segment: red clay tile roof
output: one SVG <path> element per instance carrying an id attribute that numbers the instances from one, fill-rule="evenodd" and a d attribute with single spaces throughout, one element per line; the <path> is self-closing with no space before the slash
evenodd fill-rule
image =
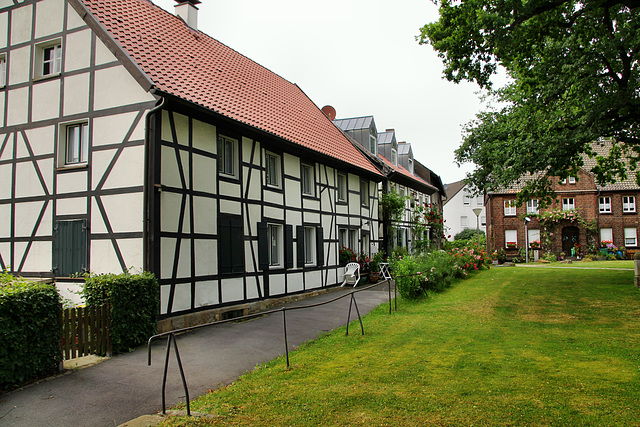
<path id="1" fill-rule="evenodd" d="M 389 160 L 380 154 L 378 157 L 383 160 L 384 163 L 395 172 L 403 175 L 411 179 L 421 185 L 427 187 L 435 192 L 439 191 L 437 188 L 420 177 L 413 174 L 407 170 L 407 169 L 400 165 L 395 165 Z"/>
<path id="2" fill-rule="evenodd" d="M 235 120 L 267 132 L 294 143 L 348 163 L 378 175 L 378 171 L 343 135 L 298 86 L 288 81 L 200 31 L 193 31 L 179 18 L 145 0 L 81 0 L 85 7 L 119 44 L 160 91 L 179 97 Z"/>

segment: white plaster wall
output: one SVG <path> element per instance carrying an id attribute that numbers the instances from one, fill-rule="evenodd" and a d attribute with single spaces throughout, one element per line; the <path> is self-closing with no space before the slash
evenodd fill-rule
<path id="1" fill-rule="evenodd" d="M 144 183 L 144 146 L 134 146 L 123 149 L 107 178 L 103 186 L 104 189 L 109 189 L 124 188 L 134 186 L 142 186 Z M 102 177 L 96 180 L 94 175 L 94 183 L 97 184 Z M 93 157 L 95 158 L 98 152 L 96 152 Z"/>
<path id="2" fill-rule="evenodd" d="M 240 215 L 242 212 L 242 206 L 240 202 L 231 201 L 227 200 L 221 200 L 220 203 L 220 213 L 223 213 L 235 215 Z"/>
<path id="3" fill-rule="evenodd" d="M 87 202 L 86 198 L 66 198 L 64 199 L 58 199 L 56 203 L 56 215 L 81 215 L 87 213 Z"/>
<path id="4" fill-rule="evenodd" d="M 13 85 L 27 82 L 30 78 L 31 47 L 31 46 L 23 47 L 11 50 L 10 63 L 8 61 L 8 84 Z"/>
<path id="5" fill-rule="evenodd" d="M 94 94 L 94 110 L 100 110 L 110 108 L 118 107 L 123 105 L 154 101 L 156 99 L 150 94 L 145 92 L 124 67 L 120 65 L 96 71 L 95 75 Z M 112 90 L 115 86 L 119 90 Z"/>
<path id="6" fill-rule="evenodd" d="M 110 50 L 106 46 L 106 45 L 99 40 L 96 41 L 96 46 L 95 61 L 96 65 L 102 65 L 115 62 L 116 58 Z M 68 14 L 71 15 L 76 15 L 74 14 Z"/>
<path id="7" fill-rule="evenodd" d="M 23 267 L 23 271 L 49 271 L 51 268 L 51 262 L 52 246 L 51 242 L 34 241 L 31 246 Z M 16 244 L 16 254 L 20 254 L 16 258 L 16 263 L 20 262 L 22 255 L 26 249 L 25 247 L 18 249 L 19 244 Z"/>
<path id="8" fill-rule="evenodd" d="M 26 237 L 31 235 L 34 228 L 34 226 L 42 208 L 44 206 L 44 202 L 24 202 L 16 205 L 15 210 L 16 214 L 14 223 L 15 233 L 16 237 Z"/>
<path id="9" fill-rule="evenodd" d="M 484 206 L 477 204 L 477 199 L 475 196 L 470 199 L 470 204 L 466 206 L 464 204 L 464 187 L 448 201 L 443 207 L 443 216 L 446 221 L 445 225 L 449 229 L 444 233 L 451 236 L 448 240 L 452 241 L 455 235 L 463 230 L 460 223 L 460 216 L 467 216 L 468 224 L 467 228 L 475 230 L 476 228 L 476 216 L 472 209 L 480 207 L 482 210 L 479 219 L 484 215 L 486 220 L 486 210 Z M 486 226 L 479 225 L 480 230 L 486 232 Z"/>
<path id="10" fill-rule="evenodd" d="M 275 275 L 271 275 L 269 279 L 269 287 L 271 296 L 277 295 L 281 295 L 285 293 L 285 274 L 277 274 Z"/>
<path id="11" fill-rule="evenodd" d="M 66 116 L 77 114 L 85 113 L 88 111 L 89 103 L 90 79 L 90 73 L 85 73 L 67 77 L 64 79 L 65 87 L 63 105 L 63 114 Z M 39 100 L 43 98 L 35 98 Z"/>
<path id="12" fill-rule="evenodd" d="M 191 308 L 191 285 L 187 283 L 185 284 L 179 284 L 175 285 L 175 290 L 172 308 L 172 311 L 180 311 L 187 310 Z"/>
<path id="13" fill-rule="evenodd" d="M 218 271 L 217 267 L 218 265 L 218 247 L 217 240 L 211 239 L 200 239 L 195 241 L 196 276 L 215 275 Z"/>
<path id="14" fill-rule="evenodd" d="M 259 279 L 255 277 L 248 277 L 246 281 L 247 293 L 247 299 L 254 299 L 259 298 L 260 294 L 264 295 L 264 290 Z M 261 289 L 259 294 L 258 289 Z"/>
<path id="15" fill-rule="evenodd" d="M 202 234 L 217 234 L 217 204 L 215 199 L 211 198 L 200 197 L 194 196 L 193 200 L 194 206 L 194 232 Z"/>
<path id="16" fill-rule="evenodd" d="M 11 186 L 7 184 L 12 182 L 12 164 L 6 164 L 4 165 L 0 165 L 0 182 L 5 183 L 5 185 L 0 185 L 0 199 L 10 199 L 12 192 Z"/>
<path id="17" fill-rule="evenodd" d="M 60 95 L 61 94 L 60 87 L 61 82 L 58 78 L 53 80 L 43 81 L 33 85 L 32 92 L 32 120 L 37 121 L 51 119 L 55 118 L 59 116 Z M 48 100 L 45 102 L 42 100 Z"/>
<path id="18" fill-rule="evenodd" d="M 288 280 L 287 285 L 289 293 L 290 292 L 296 292 L 304 290 L 303 275 L 303 273 L 290 273 L 288 276 Z"/>
<path id="19" fill-rule="evenodd" d="M 5 29 L 5 31 L 0 31 L 0 49 L 7 47 L 7 37 L 8 33 L 7 33 L 6 29 L 8 29 L 8 12 L 0 13 L 0 28 Z M 0 1 L 0 7 L 7 5 L 2 3 L 4 1 Z M 6 2 L 13 3 L 9 0 L 3 0 Z"/>
<path id="20" fill-rule="evenodd" d="M 283 193 L 275 192 L 276 191 L 264 190 L 264 198 L 265 202 L 273 203 L 279 206 L 284 206 L 284 197 Z M 293 191 L 289 193 L 290 189 L 291 188 L 287 187 L 287 198 L 299 197 L 299 191 Z"/>
<path id="21" fill-rule="evenodd" d="M 214 305 L 219 303 L 219 298 L 218 281 L 205 281 L 196 283 L 195 302 L 196 307 L 200 307 L 205 306 Z"/>
<path id="22" fill-rule="evenodd" d="M 217 152 L 217 146 L 216 127 L 207 123 L 197 120 L 193 120 L 193 144 L 194 148 L 213 153 Z"/>
<path id="23" fill-rule="evenodd" d="M 36 4 L 36 14 L 35 37 L 38 38 L 61 32 L 63 28 L 64 18 L 64 8 L 62 0 L 42 0 Z"/>
<path id="24" fill-rule="evenodd" d="M 55 126 L 46 126 L 38 128 L 30 129 L 25 131 L 28 140 L 35 156 L 53 153 L 54 152 L 55 130 Z"/>
<path id="25" fill-rule="evenodd" d="M 284 218 L 284 210 L 281 208 L 277 208 L 269 206 L 265 206 L 264 209 L 264 216 L 267 218 L 281 219 Z"/>
<path id="26" fill-rule="evenodd" d="M 175 193 L 163 191 L 160 196 L 162 209 L 161 216 L 161 230 L 171 232 L 179 232 L 178 228 L 181 212 L 181 204 L 183 196 Z M 182 231 L 186 233 L 189 227 L 187 223 L 189 221 L 183 221 Z M 185 205 L 185 213 L 188 213 L 189 200 L 187 199 Z M 185 215 L 187 219 L 189 215 Z"/>
<path id="27" fill-rule="evenodd" d="M 33 8 L 33 4 L 28 4 L 28 5 L 14 9 L 12 13 L 11 42 L 13 44 L 18 44 L 24 42 L 29 41 L 31 37 L 31 28 Z"/>
<path id="28" fill-rule="evenodd" d="M 11 212 L 11 205 L 7 204 L 0 204 L 0 218 L 4 218 L 0 223 L 0 237 L 9 237 L 11 234 L 11 225 L 12 227 L 11 221 L 5 219 L 10 218 Z M 1 174 L 0 177 L 1 179 Z"/>
<path id="29" fill-rule="evenodd" d="M 16 197 L 23 197 L 44 195 L 45 191 L 39 179 L 34 166 L 33 162 L 21 162 L 16 164 Z M 44 168 L 43 177 L 47 186 L 47 190 L 51 187 L 52 177 L 51 175 L 52 167 Z M 48 163 L 52 163 L 50 159 L 48 162 L 44 161 L 42 162 L 42 166 L 44 166 Z"/>
<path id="30" fill-rule="evenodd" d="M 56 190 L 59 194 L 79 192 L 83 191 L 87 191 L 87 170 L 78 170 L 73 173 L 61 174 L 57 174 Z"/>
<path id="31" fill-rule="evenodd" d="M 8 126 L 22 124 L 27 122 L 28 112 L 29 88 L 26 87 L 22 88 L 8 90 L 8 100 L 7 123 Z"/>
<path id="32" fill-rule="evenodd" d="M 127 194 L 107 195 L 100 196 L 112 229 L 114 233 L 129 232 L 139 232 L 143 231 L 143 197 L 142 193 L 131 193 Z"/>
<path id="33" fill-rule="evenodd" d="M 212 158 L 194 154 L 193 158 L 194 180 L 194 190 L 198 191 L 207 192 L 213 194 L 216 192 L 217 168 L 216 160 Z"/>
<path id="34" fill-rule="evenodd" d="M 85 23 L 77 13 L 76 14 L 73 8 L 69 8 L 69 12 L 67 15 L 67 24 L 66 22 L 67 29 L 73 29 L 81 27 L 85 25 Z"/>
<path id="35" fill-rule="evenodd" d="M 92 144 L 94 147 L 111 144 L 117 144 L 124 141 L 126 134 L 133 123 L 137 113 L 133 112 L 94 118 L 92 125 L 93 127 L 93 135 Z M 130 140 L 140 140 L 144 139 L 144 121 L 142 119 L 131 136 Z"/>
<path id="36" fill-rule="evenodd" d="M 225 303 L 229 302 L 240 301 L 244 299 L 244 286 L 242 278 L 227 278 L 221 280 L 222 294 L 221 302 Z"/>
<path id="37" fill-rule="evenodd" d="M 64 70 L 68 72 L 86 68 L 90 66 L 91 32 L 88 28 L 84 30 L 68 34 L 65 41 L 65 58 L 64 56 L 65 65 Z M 71 15 L 78 16 L 75 12 L 68 14 Z"/>

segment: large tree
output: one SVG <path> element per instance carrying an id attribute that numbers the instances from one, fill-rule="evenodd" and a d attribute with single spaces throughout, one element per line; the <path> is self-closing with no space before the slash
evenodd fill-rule
<path id="1" fill-rule="evenodd" d="M 461 147 L 456 151 L 457 162 L 474 162 L 478 167 L 468 178 L 477 188 L 489 190 L 507 185 L 527 174 L 538 178 L 529 182 L 521 197 L 550 194 L 549 177 L 565 177 L 572 174 L 583 164 L 584 155 L 594 155 L 591 143 L 605 137 L 618 142 L 608 156 L 598 156 L 599 165 L 594 170 L 599 181 L 606 182 L 626 176 L 626 170 L 633 170 L 640 153 L 640 76 L 639 72 L 640 38 L 640 1 L 600 0 L 566 1 L 558 0 L 444 0 L 439 3 L 440 19 L 421 28 L 420 43 L 430 43 L 443 59 L 445 78 L 454 82 L 468 80 L 491 92 L 500 107 L 480 114 L 467 126 Z M 494 91 L 491 78 L 503 66 L 510 77 L 510 83 Z"/>

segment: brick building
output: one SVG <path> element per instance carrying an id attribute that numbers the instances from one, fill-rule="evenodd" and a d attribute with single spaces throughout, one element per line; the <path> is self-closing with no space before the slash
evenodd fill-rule
<path id="1" fill-rule="evenodd" d="M 579 245 L 578 251 L 583 254 L 596 251 L 602 246 L 602 242 L 613 242 L 618 248 L 623 246 L 632 251 L 638 248 L 638 230 L 640 219 L 636 203 L 640 188 L 632 178 L 605 185 L 598 184 L 590 171 L 595 164 L 595 160 L 585 158 L 585 164 L 578 174 L 563 181 L 555 179 L 552 186 L 556 194 L 556 199 L 553 204 L 543 209 L 539 209 L 537 199 L 530 200 L 521 206 L 516 206 L 516 196 L 526 181 L 526 178 L 508 188 L 489 193 L 486 198 L 487 219 L 488 249 L 492 251 L 505 248 L 508 257 L 516 255 L 518 250 L 528 244 L 531 249 L 540 246 L 540 252 L 566 253 L 570 255 L 572 246 Z M 606 152 L 607 146 L 595 146 L 600 155 Z M 531 219 L 526 225 L 525 234 L 525 217 Z"/>

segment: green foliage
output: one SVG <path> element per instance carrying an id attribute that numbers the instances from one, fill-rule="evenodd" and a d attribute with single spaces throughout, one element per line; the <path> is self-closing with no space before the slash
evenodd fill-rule
<path id="1" fill-rule="evenodd" d="M 16 278 L 2 271 L 0 278 L 0 390 L 8 390 L 29 381 L 55 373 L 62 358 L 60 343 L 60 334 L 61 298 L 54 285 L 41 283 L 32 283 L 20 278 Z"/>
<path id="2" fill-rule="evenodd" d="M 380 199 L 380 206 L 382 210 L 382 217 L 387 219 L 392 222 L 399 222 L 402 220 L 402 216 L 405 210 L 405 204 L 407 199 L 406 195 L 405 197 L 400 196 L 396 191 L 383 192 L 383 193 Z"/>
<path id="3" fill-rule="evenodd" d="M 414 238 L 413 242 L 414 252 L 418 254 L 426 252 L 432 247 L 439 248 L 442 240 L 448 237 L 443 234 L 444 228 L 444 220 L 440 209 L 436 204 L 425 203 L 422 205 L 416 205 L 413 212 L 412 225 L 412 231 Z M 428 229 L 429 233 L 429 240 L 424 238 Z"/>
<path id="4" fill-rule="evenodd" d="M 482 230 L 478 230 L 474 229 L 466 228 L 454 236 L 454 241 L 461 240 L 468 240 L 477 239 L 477 234 L 479 233 L 481 237 L 485 237 L 486 239 L 485 232 Z"/>
<path id="5" fill-rule="evenodd" d="M 431 44 L 444 61 L 446 79 L 457 83 L 465 80 L 476 82 L 480 87 L 492 90 L 491 78 L 502 66 L 511 79 L 507 86 L 491 93 L 500 107 L 480 114 L 467 127 L 462 146 L 456 152 L 457 162 L 474 162 L 479 167 L 468 177 L 473 186 L 488 191 L 510 184 L 528 174 L 535 178 L 525 185 L 518 200 L 526 200 L 535 195 L 543 202 L 550 201 L 552 177 L 565 178 L 576 173 L 583 164 L 582 153 L 595 155 L 590 144 L 603 136 L 624 143 L 611 150 L 608 156 L 596 157 L 599 164 L 593 171 L 602 183 L 625 177 L 625 156 L 631 157 L 631 167 L 635 168 L 640 144 L 640 48 L 640 3 L 621 0 L 603 1 L 577 0 L 551 2 L 545 0 L 515 1 L 464 0 L 459 2 L 444 0 L 439 3 L 440 20 L 422 27 L 420 42 Z"/>
<path id="6" fill-rule="evenodd" d="M 380 272 L 380 268 L 379 264 L 386 261 L 386 255 L 384 251 L 380 251 L 374 255 L 371 259 L 370 264 L 369 262 L 370 270 L 373 272 Z"/>
<path id="7" fill-rule="evenodd" d="M 98 306 L 108 303 L 110 304 L 110 329 L 113 351 L 117 353 L 128 351 L 146 342 L 156 331 L 156 320 L 159 309 L 159 287 L 156 277 L 151 273 L 131 274 L 127 272 L 119 275 L 112 274 L 92 275 L 87 275 L 83 293 L 88 306 Z"/>
<path id="8" fill-rule="evenodd" d="M 544 260 L 551 262 L 555 262 L 557 261 L 557 257 L 554 253 L 550 252 L 546 252 L 542 254 L 541 258 Z"/>
<path id="9" fill-rule="evenodd" d="M 430 291 L 438 292 L 450 286 L 454 278 L 462 278 L 468 275 L 467 271 L 483 269 L 483 267 L 490 268 L 491 260 L 485 249 L 476 247 L 470 248 L 454 248 L 449 251 L 439 250 L 419 257 L 407 256 L 394 258 L 392 262 L 393 275 L 396 285 L 401 296 L 408 299 L 414 299 Z"/>

